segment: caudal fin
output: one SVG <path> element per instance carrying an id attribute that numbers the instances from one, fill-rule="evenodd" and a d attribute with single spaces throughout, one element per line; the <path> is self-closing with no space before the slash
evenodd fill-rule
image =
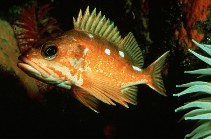
<path id="1" fill-rule="evenodd" d="M 149 66 L 145 69 L 145 72 L 150 75 L 152 76 L 150 78 L 148 83 L 147 81 L 147 85 L 156 91 L 160 94 L 166 96 L 166 91 L 164 87 L 164 83 L 163 82 L 161 73 L 164 67 L 165 62 L 166 60 L 167 55 L 168 57 L 169 51 L 166 52 L 160 57 Z"/>

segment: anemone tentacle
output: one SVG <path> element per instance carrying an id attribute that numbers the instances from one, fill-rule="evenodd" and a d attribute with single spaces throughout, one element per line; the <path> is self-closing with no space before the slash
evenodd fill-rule
<path id="1" fill-rule="evenodd" d="M 193 131 L 185 136 L 185 138 L 197 139 L 200 138 L 208 139 L 211 138 L 211 83 L 209 82 L 200 81 L 196 81 L 192 82 L 180 85 L 177 85 L 177 87 L 188 87 L 188 88 L 181 92 L 177 94 L 174 94 L 174 96 L 180 97 L 184 95 L 198 94 L 196 95 L 206 94 L 207 96 L 200 99 L 197 99 L 191 102 L 189 102 L 178 108 L 174 111 L 176 112 L 189 110 L 183 117 L 184 120 L 198 120 Z M 190 71 L 185 71 L 185 73 L 192 74 L 206 75 L 210 75 L 211 73 L 211 68 L 204 68 L 206 69 L 201 69 Z M 188 51 L 190 52 L 198 58 L 209 65 L 211 65 L 211 58 L 203 56 L 191 50 Z M 200 44 L 194 40 L 192 41 L 200 48 L 208 54 L 211 55 L 211 45 Z"/>

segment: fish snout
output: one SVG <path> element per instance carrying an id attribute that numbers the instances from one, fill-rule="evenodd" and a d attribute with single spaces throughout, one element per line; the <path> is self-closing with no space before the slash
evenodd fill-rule
<path id="1" fill-rule="evenodd" d="M 17 67 L 20 68 L 21 68 L 21 64 L 24 63 L 25 63 L 23 59 L 24 59 L 22 55 L 21 54 L 18 58 L 19 61 L 17 63 Z"/>
<path id="2" fill-rule="evenodd" d="M 26 63 L 28 63 L 30 61 L 26 56 L 22 54 L 22 56 L 21 54 L 18 58 L 19 62 Z"/>
<path id="3" fill-rule="evenodd" d="M 21 55 L 18 57 L 19 62 L 20 61 L 23 61 L 23 57 L 25 56 Z"/>
<path id="4" fill-rule="evenodd" d="M 22 63 L 28 64 L 29 62 L 27 61 L 29 61 L 24 55 L 20 55 L 18 58 L 19 62 L 18 60 L 17 66 L 20 67 L 20 64 L 24 64 Z"/>

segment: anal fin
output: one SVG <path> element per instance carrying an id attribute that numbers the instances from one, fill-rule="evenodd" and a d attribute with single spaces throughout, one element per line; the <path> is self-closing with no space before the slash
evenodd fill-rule
<path id="1" fill-rule="evenodd" d="M 138 87 L 136 86 L 126 86 L 128 87 L 122 88 L 121 92 L 122 90 L 125 101 L 131 104 L 136 105 L 137 105 L 137 95 Z"/>

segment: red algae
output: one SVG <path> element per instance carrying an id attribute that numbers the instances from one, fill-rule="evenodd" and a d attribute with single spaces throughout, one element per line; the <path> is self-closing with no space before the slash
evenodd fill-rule
<path id="1" fill-rule="evenodd" d="M 30 6 L 32 7 L 24 8 L 22 9 L 20 15 L 19 19 L 15 22 L 14 27 L 15 34 L 18 42 L 18 46 L 21 53 L 23 53 L 30 48 L 34 46 L 34 44 L 47 37 L 51 37 L 52 36 L 54 32 L 62 32 L 62 30 L 58 27 L 56 19 L 47 15 L 52 8 L 49 4 L 39 6 L 35 3 L 34 3 Z"/>
<path id="2" fill-rule="evenodd" d="M 179 44 L 182 46 L 185 51 L 190 48 L 192 49 L 196 49 L 197 47 L 193 44 L 191 40 L 193 39 L 199 42 L 204 38 L 204 34 L 200 34 L 195 27 L 197 21 L 206 21 L 210 11 L 209 12 L 209 8 L 211 4 L 211 0 L 180 0 L 179 2 L 182 6 L 182 13 L 185 17 L 183 22 L 181 24 L 181 28 L 176 31 L 175 34 L 176 39 L 180 40 L 179 41 Z"/>

